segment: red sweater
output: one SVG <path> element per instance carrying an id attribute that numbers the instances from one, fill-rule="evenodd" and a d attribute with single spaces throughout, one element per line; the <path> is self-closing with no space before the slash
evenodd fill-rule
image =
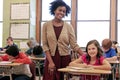
<path id="1" fill-rule="evenodd" d="M 24 53 L 22 52 L 21 51 L 17 57 L 15 57 L 15 60 L 13 62 L 26 64 L 30 64 L 32 62 L 31 59 Z M 6 55 L 2 56 L 1 57 L 3 61 L 9 61 L 9 57 L 6 53 Z"/>

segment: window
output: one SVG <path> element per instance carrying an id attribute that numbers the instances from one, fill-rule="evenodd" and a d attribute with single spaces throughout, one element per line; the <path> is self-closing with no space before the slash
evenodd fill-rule
<path id="1" fill-rule="evenodd" d="M 3 35 L 3 0 L 0 0 L 0 47 L 2 47 L 2 43 Z"/>
<path id="2" fill-rule="evenodd" d="M 95 39 L 99 41 L 100 45 L 101 43 L 101 41 L 105 38 L 109 38 L 109 22 L 78 22 L 77 26 L 78 24 L 77 31 L 77 41 L 78 43 L 81 47 L 85 47 L 88 41 Z"/>
<path id="3" fill-rule="evenodd" d="M 77 5 L 78 5 L 77 26 L 77 40 L 78 44 L 82 47 L 85 47 L 87 42 L 90 40 L 95 39 L 97 39 L 101 45 L 101 41 L 105 38 L 109 38 L 110 27 L 109 23 L 110 25 L 110 0 L 78 0 Z"/>

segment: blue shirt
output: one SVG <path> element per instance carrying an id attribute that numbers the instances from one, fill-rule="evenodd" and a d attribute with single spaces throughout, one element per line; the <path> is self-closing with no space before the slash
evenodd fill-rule
<path id="1" fill-rule="evenodd" d="M 106 52 L 104 53 L 104 57 L 107 58 L 114 57 L 112 56 L 117 56 L 117 54 L 115 50 L 116 49 L 111 48 Z"/>

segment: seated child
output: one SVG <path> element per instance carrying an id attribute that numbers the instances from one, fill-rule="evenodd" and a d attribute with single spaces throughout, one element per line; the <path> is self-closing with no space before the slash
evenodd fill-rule
<path id="1" fill-rule="evenodd" d="M 112 60 L 116 61 L 117 59 L 117 54 L 115 50 L 115 49 L 112 48 L 112 41 L 109 39 L 104 39 L 102 42 L 102 46 L 104 53 L 104 57 L 109 61 L 114 61 Z"/>
<path id="2" fill-rule="evenodd" d="M 90 68 L 88 67 L 92 68 L 97 69 L 107 70 L 111 70 L 111 66 L 107 60 L 102 56 L 103 52 L 101 49 L 101 48 L 97 40 L 92 40 L 88 42 L 86 48 L 86 54 L 84 54 L 77 59 L 73 61 L 68 65 L 70 66 L 79 67 Z M 81 78 L 80 80 L 100 80 L 100 76 L 94 76 L 88 75 L 85 77 L 84 73 L 83 75 L 82 73 Z"/>
<path id="3" fill-rule="evenodd" d="M 112 48 L 115 49 L 116 53 L 118 53 L 118 49 L 117 51 L 118 45 L 119 45 L 117 41 L 112 41 Z"/>
<path id="4" fill-rule="evenodd" d="M 27 43 L 27 44 L 29 48 L 25 53 L 29 56 L 31 56 L 31 55 L 33 52 L 33 48 L 38 45 L 39 45 L 35 39 L 34 38 L 30 38 L 30 39 Z"/>
<path id="5" fill-rule="evenodd" d="M 36 57 L 41 57 L 41 58 L 45 57 L 45 55 L 41 46 L 39 44 L 38 46 L 36 46 L 33 48 L 33 52 L 31 56 Z M 43 60 L 39 62 L 40 66 L 40 67 L 41 72 L 40 70 L 41 74 L 43 74 L 44 64 L 44 60 Z"/>
<path id="6" fill-rule="evenodd" d="M 24 63 L 22 65 L 14 67 L 12 77 L 13 79 L 11 80 L 31 80 L 32 73 L 31 75 L 29 64 L 32 62 L 31 59 L 26 56 L 25 53 L 21 52 L 19 52 L 19 49 L 15 46 L 11 46 L 5 51 L 6 55 L 0 57 L 0 61 L 10 61 L 14 63 Z M 5 77 L 0 78 L 0 80 L 9 80 L 11 79 L 7 76 L 3 76 Z"/>
<path id="7" fill-rule="evenodd" d="M 112 41 L 109 39 L 104 39 L 102 42 L 102 46 L 104 54 L 104 58 L 105 57 L 107 61 L 116 61 L 117 59 L 117 54 L 115 50 L 115 49 L 112 48 Z M 116 65 L 111 64 L 112 68 L 112 70 L 114 71 L 114 75 L 116 73 Z M 113 75 L 111 74 L 110 73 L 108 80 L 113 80 Z"/>
<path id="8" fill-rule="evenodd" d="M 45 57 L 45 55 L 41 46 L 39 44 L 37 47 L 36 45 L 33 49 L 33 51 L 32 56 L 37 57 Z"/>

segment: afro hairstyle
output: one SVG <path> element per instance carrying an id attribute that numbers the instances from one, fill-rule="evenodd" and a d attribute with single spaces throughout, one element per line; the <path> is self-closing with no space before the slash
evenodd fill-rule
<path id="1" fill-rule="evenodd" d="M 68 16 L 69 12 L 70 14 L 71 8 L 62 0 L 55 0 L 49 4 L 52 6 L 49 7 L 50 13 L 51 15 L 55 15 L 54 11 L 59 7 L 61 6 L 65 6 L 66 8 L 66 16 Z"/>

